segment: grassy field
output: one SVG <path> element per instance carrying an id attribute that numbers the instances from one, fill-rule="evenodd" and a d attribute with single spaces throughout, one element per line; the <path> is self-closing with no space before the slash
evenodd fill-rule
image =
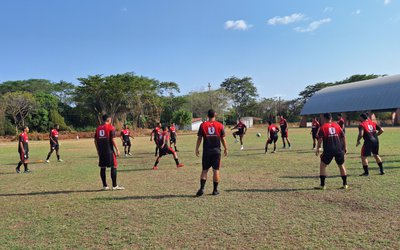
<path id="1" fill-rule="evenodd" d="M 223 159 L 219 196 L 211 196 L 212 181 L 207 181 L 207 195 L 199 198 L 193 197 L 199 186 L 201 159 L 194 156 L 195 134 L 178 137 L 180 161 L 187 166 L 177 170 L 171 156 L 164 157 L 159 164 L 160 170 L 156 171 L 150 170 L 154 162 L 154 144 L 146 138 L 135 138 L 133 142 L 134 157 L 130 158 L 119 157 L 118 182 L 127 189 L 123 191 L 100 191 L 101 184 L 93 140 L 61 141 L 61 155 L 65 162 L 57 163 L 54 154 L 50 164 L 39 163 L 48 153 L 48 142 L 30 142 L 31 174 L 15 174 L 15 168 L 18 158 L 15 143 L 0 143 L 0 249 L 171 249 L 302 249 L 306 248 L 333 249 L 400 249 L 400 128 L 387 128 L 381 139 L 381 153 L 387 173 L 383 176 L 378 175 L 378 167 L 371 159 L 370 177 L 358 177 L 362 170 L 359 158 L 360 148 L 355 148 L 356 128 L 347 130 L 349 152 L 346 161 L 349 176 L 348 180 L 350 188 L 346 191 L 337 189 L 341 186 L 338 168 L 332 164 L 328 167 L 327 191 L 313 190 L 319 183 L 319 159 L 313 154 L 309 129 L 290 129 L 290 136 L 293 145 L 291 150 L 282 150 L 280 140 L 277 154 L 264 154 L 265 130 L 250 129 L 245 138 L 245 150 L 241 152 L 231 136 L 228 137 L 229 155 Z M 256 138 L 256 132 L 263 132 L 262 138 Z M 108 170 L 107 179 L 111 182 Z"/>

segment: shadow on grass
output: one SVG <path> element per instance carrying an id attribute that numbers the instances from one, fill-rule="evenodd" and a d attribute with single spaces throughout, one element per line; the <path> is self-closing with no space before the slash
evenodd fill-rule
<path id="1" fill-rule="evenodd" d="M 46 191 L 40 192 L 22 193 L 3 194 L 0 194 L 0 197 L 12 197 L 27 196 L 46 195 L 68 194 L 75 193 L 89 193 L 102 192 L 102 190 L 98 190 L 73 190 L 55 191 Z"/>
<path id="2" fill-rule="evenodd" d="M 280 189 L 236 189 L 224 190 L 227 192 L 236 192 L 245 193 L 243 192 L 255 193 L 259 192 L 261 193 L 266 192 L 264 193 L 285 192 L 292 192 L 307 191 L 316 190 L 313 188 L 282 188 Z"/>
<path id="3" fill-rule="evenodd" d="M 279 178 L 294 179 L 314 179 L 319 178 L 319 174 L 318 176 L 282 176 Z M 330 176 L 327 176 L 327 178 L 338 178 L 342 176 L 339 175 L 334 175 Z M 349 174 L 348 176 L 350 176 Z"/>
<path id="4" fill-rule="evenodd" d="M 133 196 L 115 197 L 99 197 L 92 199 L 94 200 L 103 201 L 122 200 L 159 200 L 164 199 L 183 198 L 194 198 L 197 196 L 193 195 L 157 195 L 153 196 Z"/>
<path id="5" fill-rule="evenodd" d="M 140 169 L 118 169 L 118 172 L 129 172 L 144 171 L 150 171 L 153 169 L 151 168 L 144 168 Z"/>

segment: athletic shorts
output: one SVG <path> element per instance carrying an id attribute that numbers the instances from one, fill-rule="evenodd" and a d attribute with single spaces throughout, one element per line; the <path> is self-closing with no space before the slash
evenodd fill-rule
<path id="1" fill-rule="evenodd" d="M 168 154 L 173 154 L 176 152 L 170 147 L 165 147 L 161 149 L 159 149 L 159 157 L 161 157 Z"/>
<path id="2" fill-rule="evenodd" d="M 111 154 L 103 154 L 99 155 L 99 162 L 98 166 L 101 167 L 112 167 L 117 168 L 118 164 L 117 163 L 116 155 L 113 153 L 109 153 Z"/>
<path id="3" fill-rule="evenodd" d="M 131 146 L 131 141 L 129 140 L 125 141 L 123 141 L 123 146 Z"/>
<path id="4" fill-rule="evenodd" d="M 314 139 L 318 139 L 318 136 L 317 132 L 312 132 L 312 138 Z"/>
<path id="5" fill-rule="evenodd" d="M 344 152 L 336 153 L 331 153 L 324 151 L 321 156 L 321 160 L 324 164 L 329 165 L 334 157 L 336 162 L 339 166 L 340 165 L 344 164 L 345 159 L 344 154 Z"/>
<path id="6" fill-rule="evenodd" d="M 170 143 L 176 143 L 176 138 L 171 137 L 170 139 Z"/>
<path id="7" fill-rule="evenodd" d="M 219 170 L 221 166 L 221 153 L 219 152 L 216 152 L 212 153 L 203 153 L 202 160 L 202 168 L 203 170 L 207 170 L 212 167 L 215 170 Z"/>
<path id="8" fill-rule="evenodd" d="M 274 136 L 274 137 L 269 138 L 267 141 L 268 144 L 272 144 L 272 142 L 276 143 L 278 139 L 278 136 Z"/>
<path id="9" fill-rule="evenodd" d="M 19 153 L 20 159 L 20 161 L 24 162 L 25 161 L 29 159 L 29 152 L 24 153 L 26 154 Z"/>
<path id="10" fill-rule="evenodd" d="M 287 138 L 288 136 L 288 132 L 283 130 L 281 132 L 281 137 Z"/>
<path id="11" fill-rule="evenodd" d="M 236 135 L 239 135 L 240 136 L 244 134 L 244 130 L 239 130 L 233 133 Z"/>
<path id="12" fill-rule="evenodd" d="M 380 154 L 379 153 L 379 144 L 378 142 L 376 143 L 364 143 L 364 144 L 361 150 L 361 156 L 371 156 L 371 154 L 376 155 Z"/>
<path id="13" fill-rule="evenodd" d="M 53 150 L 59 150 L 59 144 L 51 143 L 50 144 L 50 149 Z"/>

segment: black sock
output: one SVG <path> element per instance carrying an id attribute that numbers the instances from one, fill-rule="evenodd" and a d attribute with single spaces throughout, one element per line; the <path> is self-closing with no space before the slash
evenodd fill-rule
<path id="1" fill-rule="evenodd" d="M 379 163 L 378 164 L 380 171 L 380 172 L 384 172 L 383 167 L 383 163 L 381 162 Z"/>
<path id="2" fill-rule="evenodd" d="M 46 159 L 46 160 L 50 160 L 49 159 L 51 155 L 51 153 L 48 153 L 48 155 Z"/>
<path id="3" fill-rule="evenodd" d="M 61 155 L 57 154 L 57 159 L 60 160 L 60 156 Z"/>
<path id="4" fill-rule="evenodd" d="M 157 166 L 159 162 L 159 160 L 156 160 L 154 164 L 154 166 Z"/>
<path id="5" fill-rule="evenodd" d="M 176 159 L 174 159 L 176 163 L 176 165 L 179 165 L 179 161 L 177 157 Z"/>
<path id="6" fill-rule="evenodd" d="M 288 146 L 291 147 L 291 145 L 292 144 L 288 143 Z"/>
<path id="7" fill-rule="evenodd" d="M 266 153 L 268 149 L 266 145 L 265 150 Z"/>
<path id="8" fill-rule="evenodd" d="M 27 171 L 28 169 L 28 164 L 26 163 L 24 163 L 24 171 Z"/>
<path id="9" fill-rule="evenodd" d="M 316 144 L 314 142 L 313 144 L 313 148 L 315 148 Z"/>
<path id="10" fill-rule="evenodd" d="M 363 166 L 364 172 L 365 174 L 369 174 L 368 165 L 364 165 L 366 166 Z"/>
<path id="11" fill-rule="evenodd" d="M 287 144 L 283 143 L 283 147 L 286 147 L 286 145 Z"/>
<path id="12" fill-rule="evenodd" d="M 324 175 L 320 175 L 320 180 L 321 186 L 325 186 L 325 182 L 326 176 Z"/>
<path id="13" fill-rule="evenodd" d="M 200 189 L 203 190 L 204 190 L 205 184 L 206 184 L 206 180 L 201 179 L 200 182 Z"/>
<path id="14" fill-rule="evenodd" d="M 116 187 L 117 185 L 117 169 L 113 167 L 112 169 L 111 167 L 111 175 L 112 183 L 113 187 Z"/>
<path id="15" fill-rule="evenodd" d="M 343 176 L 341 176 L 343 183 L 343 185 L 347 185 L 347 175 Z"/>
<path id="16" fill-rule="evenodd" d="M 213 191 L 217 191 L 218 189 L 218 185 L 219 183 L 214 181 L 213 184 Z"/>
<path id="17" fill-rule="evenodd" d="M 100 170 L 100 174 L 103 185 L 103 187 L 106 187 L 107 186 L 106 177 L 106 168 L 101 168 Z"/>
<path id="18" fill-rule="evenodd" d="M 126 152 L 128 151 L 124 150 L 125 155 L 128 153 Z"/>
<path id="19" fill-rule="evenodd" d="M 23 164 L 21 160 L 18 164 L 16 169 L 20 170 L 21 165 Z"/>
<path id="20" fill-rule="evenodd" d="M 175 151 L 177 151 L 177 147 L 175 145 L 174 147 Z"/>
<path id="21" fill-rule="evenodd" d="M 276 151 L 276 145 L 274 145 L 274 151 Z"/>

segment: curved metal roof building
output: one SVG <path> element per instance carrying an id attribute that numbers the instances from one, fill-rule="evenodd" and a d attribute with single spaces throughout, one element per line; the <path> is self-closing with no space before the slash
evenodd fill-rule
<path id="1" fill-rule="evenodd" d="M 374 111 L 383 110 L 391 110 L 400 108 L 400 75 L 394 75 L 385 77 L 339 85 L 325 88 L 315 93 L 305 104 L 301 113 L 301 115 L 307 115 L 320 114 L 328 112 L 335 113 L 358 111 L 365 111 L 370 110 Z"/>

